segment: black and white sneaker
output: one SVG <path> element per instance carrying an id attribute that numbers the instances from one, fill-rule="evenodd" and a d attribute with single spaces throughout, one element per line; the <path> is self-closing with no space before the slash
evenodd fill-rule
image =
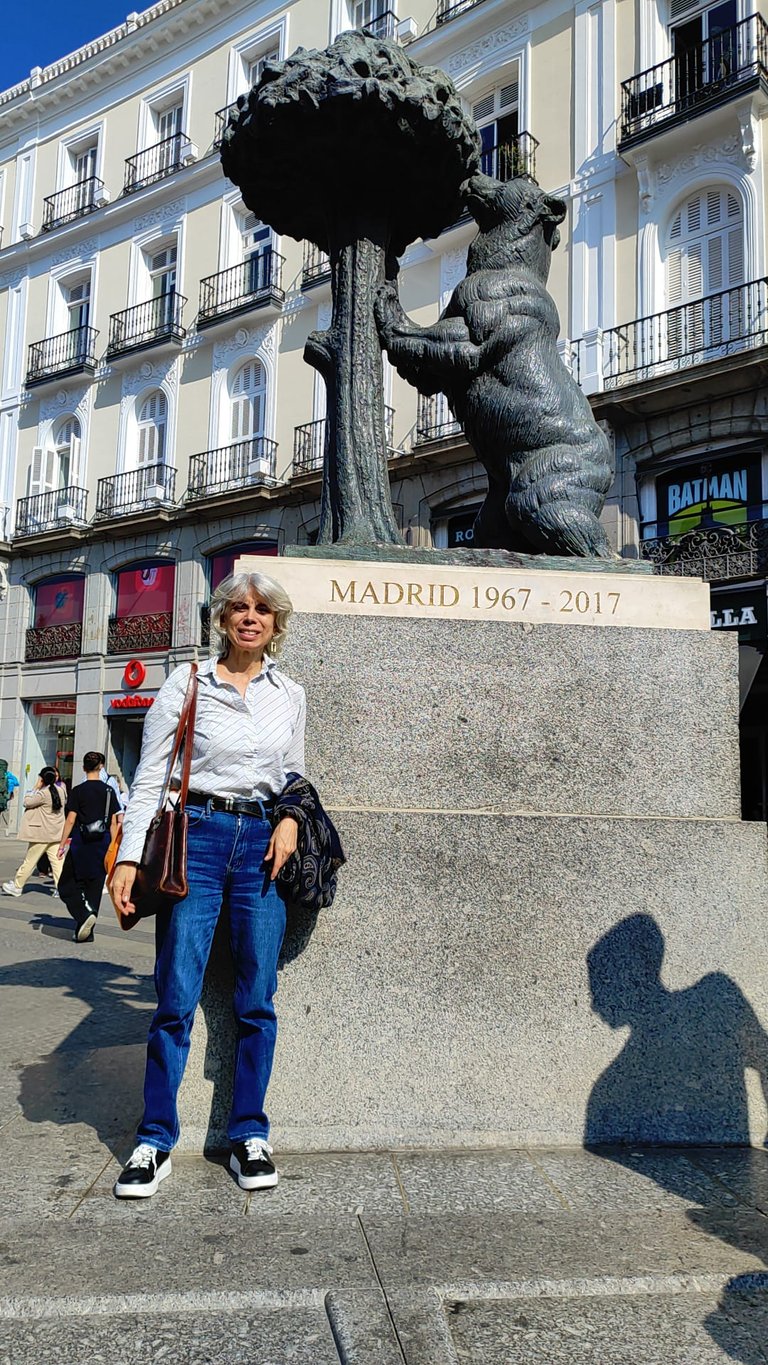
<path id="1" fill-rule="evenodd" d="M 272 1148 L 264 1138 L 254 1137 L 234 1145 L 230 1160 L 230 1169 L 237 1175 L 239 1187 L 245 1190 L 273 1187 L 278 1183 L 278 1174 L 271 1159 Z"/>
<path id="2" fill-rule="evenodd" d="M 74 941 L 79 943 L 91 941 L 93 938 L 93 931 L 96 921 L 96 915 L 90 912 L 82 922 L 78 924 L 73 936 Z"/>
<path id="3" fill-rule="evenodd" d="M 119 1198 L 147 1198 L 155 1193 L 161 1181 L 171 1174 L 171 1166 L 170 1153 L 159 1150 L 145 1143 L 140 1143 L 135 1149 L 114 1187 L 114 1194 Z"/>

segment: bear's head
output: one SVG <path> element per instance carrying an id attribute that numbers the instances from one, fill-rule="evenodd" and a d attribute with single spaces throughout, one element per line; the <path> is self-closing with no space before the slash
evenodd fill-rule
<path id="1" fill-rule="evenodd" d="M 510 262 L 524 260 L 546 278 L 551 253 L 558 245 L 560 238 L 558 226 L 566 216 L 567 209 L 563 201 L 547 193 L 528 177 L 519 177 L 503 182 L 482 174 L 476 174 L 462 185 L 462 197 L 481 231 L 470 250 L 474 255 L 473 268 L 481 268 L 488 263 L 482 259 L 487 253 L 492 255 L 496 264 L 500 264 L 499 253 L 508 254 Z"/>

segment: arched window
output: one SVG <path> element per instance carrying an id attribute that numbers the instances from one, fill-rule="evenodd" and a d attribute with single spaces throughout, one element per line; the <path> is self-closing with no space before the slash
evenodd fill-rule
<path id="1" fill-rule="evenodd" d="M 241 366 L 234 377 L 231 389 L 231 438 L 233 442 L 245 441 L 264 434 L 266 402 L 266 376 L 264 368 L 258 360 L 252 359 Z"/>
<path id="2" fill-rule="evenodd" d="M 668 338 L 670 354 L 680 355 L 720 345 L 739 336 L 742 327 L 744 271 L 744 230 L 742 204 L 735 191 L 726 187 L 710 187 L 691 196 L 674 213 L 667 236 L 666 269 L 666 300 L 669 311 Z"/>
<path id="3" fill-rule="evenodd" d="M 154 390 L 143 399 L 138 412 L 137 423 L 138 432 L 137 455 L 138 466 L 143 466 L 164 463 L 166 451 L 167 401 L 161 390 Z"/>
<path id="4" fill-rule="evenodd" d="M 59 487 L 64 488 L 78 484 L 80 459 L 81 430 L 79 420 L 73 416 L 65 416 L 54 426 L 53 437 L 58 465 Z"/>

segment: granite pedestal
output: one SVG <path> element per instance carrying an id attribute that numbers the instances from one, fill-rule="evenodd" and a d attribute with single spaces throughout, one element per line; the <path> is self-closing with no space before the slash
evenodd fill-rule
<path id="1" fill-rule="evenodd" d="M 705 630 L 566 628 L 554 623 L 296 615 L 282 664 L 308 694 L 307 768 L 338 825 L 349 858 L 333 909 L 290 930 L 278 993 L 279 1039 L 268 1105 L 279 1150 L 571 1143 L 588 1141 L 741 1142 L 765 1136 L 766 1111 L 758 1076 L 768 1077 L 768 952 L 764 927 L 768 895 L 765 825 L 741 822 L 739 813 L 737 641 Z M 183 1148 L 223 1143 L 233 1043 L 224 948 L 214 953 L 181 1098 Z M 659 977 L 656 948 L 666 950 Z"/>

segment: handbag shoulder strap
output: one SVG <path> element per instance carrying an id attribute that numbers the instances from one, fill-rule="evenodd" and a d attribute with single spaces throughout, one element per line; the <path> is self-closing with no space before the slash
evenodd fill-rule
<path id="1" fill-rule="evenodd" d="M 171 779 L 182 745 L 184 749 L 179 809 L 183 810 L 185 806 L 189 785 L 197 698 L 197 663 L 192 662 L 190 675 L 176 730 L 173 747 L 159 808 L 164 809 L 169 795 Z"/>
<path id="2" fill-rule="evenodd" d="M 104 820 L 107 825 L 109 824 L 109 813 L 111 801 L 111 789 L 108 783 L 106 784 L 106 800 Z"/>

